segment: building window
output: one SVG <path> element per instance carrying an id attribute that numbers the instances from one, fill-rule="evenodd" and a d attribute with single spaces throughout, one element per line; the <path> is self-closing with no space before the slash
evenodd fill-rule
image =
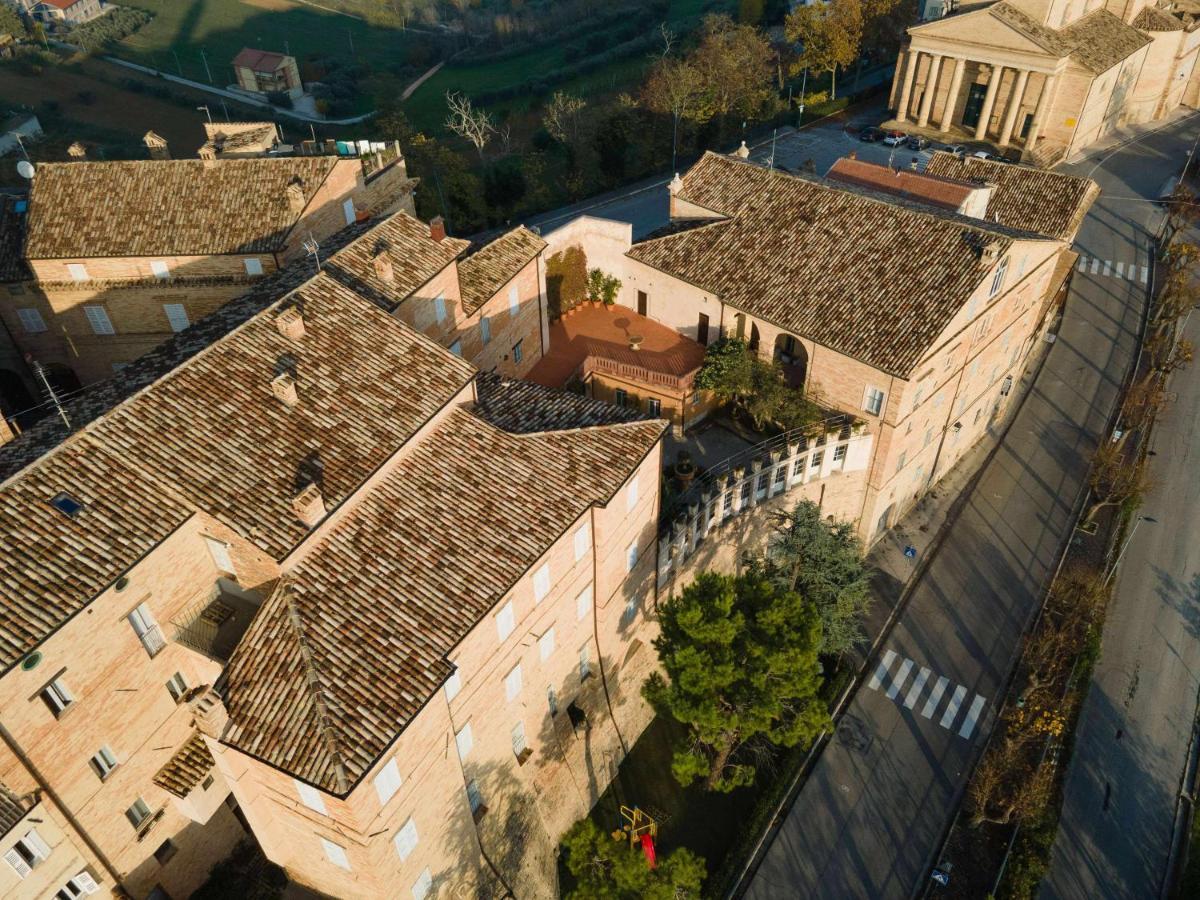
<path id="1" fill-rule="evenodd" d="M 344 848 L 322 837 L 320 840 L 327 859 L 332 863 L 345 870 L 350 870 L 351 866 Z"/>
<path id="2" fill-rule="evenodd" d="M 154 852 L 155 861 L 161 866 L 166 864 L 178 851 L 177 847 L 170 839 L 166 839 Z"/>
<path id="3" fill-rule="evenodd" d="M 118 765 L 117 760 L 111 748 L 106 745 L 100 748 L 90 759 L 90 764 L 93 769 L 102 782 L 106 780 L 109 775 Z"/>
<path id="4" fill-rule="evenodd" d="M 39 310 L 32 308 L 19 308 L 16 312 L 24 330 L 28 333 L 37 333 L 44 332 L 48 329 Z"/>
<path id="5" fill-rule="evenodd" d="M 574 557 L 575 561 L 579 561 L 587 554 L 590 543 L 590 529 L 588 523 L 584 523 L 576 531 L 574 535 Z"/>
<path id="6" fill-rule="evenodd" d="M 189 327 L 190 323 L 184 304 L 168 303 L 163 305 L 164 310 L 169 324 L 173 332 L 179 332 Z"/>
<path id="7" fill-rule="evenodd" d="M 412 886 L 411 891 L 413 900 L 426 900 L 432 889 L 433 880 L 430 870 L 426 867 Z"/>
<path id="8" fill-rule="evenodd" d="M 480 329 L 481 343 L 486 346 L 491 341 L 491 333 L 490 320 L 487 316 L 483 316 L 480 321 Z"/>
<path id="9" fill-rule="evenodd" d="M 555 648 L 555 631 L 552 626 L 538 639 L 539 655 L 540 662 L 545 662 L 552 655 Z"/>
<path id="10" fill-rule="evenodd" d="M 636 566 L 638 559 L 638 545 L 635 539 L 627 548 L 626 555 L 626 569 L 627 573 L 632 572 Z"/>
<path id="11" fill-rule="evenodd" d="M 632 512 L 638 503 L 639 493 L 639 476 L 635 474 L 629 483 L 626 495 L 626 508 L 627 512 Z"/>
<path id="12" fill-rule="evenodd" d="M 472 779 L 466 786 L 467 795 L 471 812 L 475 814 L 484 808 L 483 799 L 476 780 Z"/>
<path id="13" fill-rule="evenodd" d="M 216 568 L 221 571 L 236 575 L 236 570 L 232 562 L 229 552 L 228 544 L 211 537 L 204 538 L 209 553 Z"/>
<path id="14" fill-rule="evenodd" d="M 459 693 L 461 689 L 461 681 L 459 671 L 456 669 L 449 677 L 445 683 L 444 688 L 447 701 L 452 701 Z"/>
<path id="15" fill-rule="evenodd" d="M 792 473 L 793 477 L 797 477 L 802 474 L 805 462 L 804 456 L 796 459 L 794 464 Z"/>
<path id="16" fill-rule="evenodd" d="M 923 446 L 928 447 L 932 441 L 933 437 L 933 432 L 932 428 L 927 428 L 925 432 Z"/>
<path id="17" fill-rule="evenodd" d="M 152 658 L 165 647 L 165 641 L 159 628 L 147 603 L 143 602 L 128 614 L 127 618 L 147 653 Z"/>
<path id="18" fill-rule="evenodd" d="M 446 317 L 446 306 L 444 294 L 439 294 L 434 298 L 435 317 L 437 322 L 440 323 L 444 321 Z"/>
<path id="19" fill-rule="evenodd" d="M 149 807 L 140 796 L 135 801 L 125 812 L 126 817 L 136 832 L 151 818 L 151 812 Z"/>
<path id="20" fill-rule="evenodd" d="M 587 616 L 591 609 L 592 599 L 592 588 L 590 584 L 576 596 L 576 605 L 577 619 L 581 620 Z"/>
<path id="21" fill-rule="evenodd" d="M 773 481 L 776 488 L 782 488 L 785 484 L 787 476 L 787 465 L 782 465 L 777 467 Z"/>
<path id="22" fill-rule="evenodd" d="M 591 672 L 590 665 L 590 650 L 589 646 L 586 642 L 579 650 L 579 673 L 581 681 L 586 680 L 589 676 Z"/>
<path id="23" fill-rule="evenodd" d="M 727 515 L 731 513 L 734 496 L 733 491 L 731 490 L 725 492 L 723 503 L 723 514 Z"/>
<path id="24" fill-rule="evenodd" d="M 473 737 L 470 723 L 468 722 L 463 727 L 455 736 L 456 747 L 461 762 L 465 762 L 473 746 Z"/>
<path id="25" fill-rule="evenodd" d="M 495 619 L 499 641 L 503 642 L 512 633 L 515 627 L 514 615 L 512 601 L 508 600 L 497 614 Z"/>
<path id="26" fill-rule="evenodd" d="M 113 335 L 115 332 L 111 321 L 106 310 L 103 306 L 95 305 L 84 305 L 84 311 L 87 319 L 95 335 Z"/>
<path id="27" fill-rule="evenodd" d="M 520 364 L 523 360 L 523 340 L 519 340 L 512 346 L 512 355 L 514 363 Z"/>
<path id="28" fill-rule="evenodd" d="M 559 710 L 557 694 L 553 686 L 547 686 L 547 699 L 549 712 L 552 717 L 557 715 Z"/>
<path id="29" fill-rule="evenodd" d="M 627 622 L 631 621 L 636 617 L 639 607 L 639 601 L 637 595 L 632 595 L 627 599 L 623 615 L 623 619 Z"/>
<path id="30" fill-rule="evenodd" d="M 624 389 L 617 388 L 614 392 L 614 404 L 619 407 L 624 407 L 626 406 L 628 394 Z"/>
<path id="31" fill-rule="evenodd" d="M 813 469 L 819 469 L 823 462 L 824 450 L 816 450 L 812 452 L 810 466 Z"/>
<path id="32" fill-rule="evenodd" d="M 182 701 L 187 692 L 188 688 L 185 678 L 181 673 L 177 672 L 166 682 L 166 687 L 172 698 L 177 704 Z"/>
<path id="33" fill-rule="evenodd" d="M 535 605 L 541 602 L 548 594 L 550 590 L 550 573 L 548 563 L 544 563 L 535 573 L 533 579 L 533 588 Z"/>
<path id="34" fill-rule="evenodd" d="M 89 274 L 85 265 L 81 264 L 68 264 L 67 267 L 69 275 L 73 281 L 80 282 L 89 280 Z"/>
<path id="35" fill-rule="evenodd" d="M 994 298 L 1002 290 L 1009 261 L 1006 255 L 1000 262 L 995 270 L 988 294 L 989 299 Z"/>
<path id="36" fill-rule="evenodd" d="M 402 785 L 402 781 L 396 760 L 393 758 L 383 767 L 375 777 L 373 783 L 381 805 L 385 805 L 392 798 Z"/>
<path id="37" fill-rule="evenodd" d="M 99 886 L 88 872 L 80 872 L 67 881 L 54 895 L 55 900 L 76 900 L 85 895 L 93 894 L 99 892 Z"/>
<path id="38" fill-rule="evenodd" d="M 75 701 L 75 698 L 63 679 L 59 676 L 53 680 L 41 691 L 40 695 L 43 701 L 56 717 L 60 717 Z"/>
<path id="39" fill-rule="evenodd" d="M 155 278 L 162 280 L 170 278 L 170 269 L 168 263 L 164 260 L 152 260 L 150 263 L 151 272 Z"/>
<path id="40" fill-rule="evenodd" d="M 879 416 L 882 412 L 885 396 L 884 391 L 872 386 L 868 386 L 865 391 L 862 408 L 871 415 Z"/>
<path id="41" fill-rule="evenodd" d="M 343 202 L 343 213 L 346 225 L 350 225 L 355 223 L 357 216 L 355 206 L 352 199 L 348 199 Z"/>
<path id="42" fill-rule="evenodd" d="M 26 878 L 34 868 L 49 857 L 51 850 L 35 829 L 31 829 L 8 850 L 4 854 L 4 859 L 22 880 Z"/>
<path id="43" fill-rule="evenodd" d="M 511 733 L 511 742 L 514 755 L 520 759 L 522 755 L 527 749 L 525 731 L 523 722 L 519 721 L 514 726 Z"/>
<path id="44" fill-rule="evenodd" d="M 509 315 L 516 316 L 519 312 L 520 307 L 518 286 L 514 283 L 509 286 L 508 295 L 508 299 Z"/>
<path id="45" fill-rule="evenodd" d="M 841 444 L 834 448 L 832 460 L 837 461 L 844 460 L 847 450 L 847 444 Z"/>
<path id="46" fill-rule="evenodd" d="M 649 415 L 656 417 L 660 416 L 661 408 L 661 401 L 656 398 L 647 398 L 647 411 Z"/>
<path id="47" fill-rule="evenodd" d="M 419 841 L 417 829 L 413 819 L 409 818 L 404 825 L 397 833 L 394 838 L 394 845 L 401 862 L 405 861 L 415 849 Z"/>
<path id="48" fill-rule="evenodd" d="M 449 347 L 450 352 L 462 359 L 462 351 L 461 340 L 455 340 Z"/>
<path id="49" fill-rule="evenodd" d="M 252 276 L 259 276 L 263 274 L 263 266 L 261 260 L 257 258 L 248 258 L 243 260 L 244 268 L 247 275 Z"/>
<path id="50" fill-rule="evenodd" d="M 520 664 L 517 664 L 508 674 L 504 679 L 506 700 L 511 702 L 518 698 L 522 689 L 522 673 Z"/>
<path id="51" fill-rule="evenodd" d="M 906 450 L 905 452 L 901 452 L 897 460 L 896 472 L 899 473 L 904 467 L 906 463 Z"/>
<path id="52" fill-rule="evenodd" d="M 294 785 L 301 802 L 308 808 L 322 815 L 328 815 L 322 794 L 318 789 L 312 786 L 293 778 Z"/>

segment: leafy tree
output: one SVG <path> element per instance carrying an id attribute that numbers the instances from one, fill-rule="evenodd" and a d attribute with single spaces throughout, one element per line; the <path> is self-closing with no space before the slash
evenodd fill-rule
<path id="1" fill-rule="evenodd" d="M 8 5 L 0 4 L 0 33 L 7 33 L 19 40 L 26 36 L 26 29 L 24 21 L 16 10 Z"/>
<path id="2" fill-rule="evenodd" d="M 410 173 L 421 178 L 424 189 L 417 193 L 418 214 L 423 220 L 441 214 L 457 234 L 468 234 L 486 227 L 488 222 L 482 181 L 472 170 L 464 156 L 438 141 L 419 134 L 404 148 Z"/>
<path id="3" fill-rule="evenodd" d="M 608 274 L 596 267 L 587 272 L 587 295 L 590 302 L 603 302 L 607 307 L 614 304 L 623 282 L 615 276 Z"/>
<path id="4" fill-rule="evenodd" d="M 707 121 L 712 115 L 706 76 L 698 67 L 688 60 L 666 57 L 659 60 L 652 69 L 643 89 L 643 100 L 652 111 L 672 117 L 672 171 L 676 166 L 679 127 L 682 120 L 686 119 L 698 122 Z"/>
<path id="5" fill-rule="evenodd" d="M 863 30 L 862 45 L 877 55 L 881 54 L 887 57 L 894 57 L 904 39 L 908 28 L 919 16 L 917 0 L 863 0 Z"/>
<path id="6" fill-rule="evenodd" d="M 778 363 L 764 359 L 749 349 L 744 340 L 727 338 L 710 345 L 706 352 L 704 364 L 694 380 L 697 388 L 713 391 L 719 402 L 735 404 L 750 416 L 757 428 L 762 429 L 771 423 L 788 430 L 808 424 L 820 417 L 820 411 L 802 392 L 789 387 Z"/>
<path id="7" fill-rule="evenodd" d="M 831 99 L 836 99 L 836 69 L 848 66 L 858 57 L 863 34 L 863 11 L 861 0 L 828 0 L 830 2 L 799 6 L 790 13 L 785 21 L 785 34 L 788 40 L 802 44 L 802 51 L 794 64 L 794 69 L 805 68 L 829 72 L 831 76 Z"/>
<path id="8" fill-rule="evenodd" d="M 735 402 L 750 394 L 753 388 L 754 355 L 750 353 L 744 341 L 732 338 L 724 338 L 708 346 L 703 365 L 695 379 L 695 387 L 712 392 L 719 403 Z"/>
<path id="9" fill-rule="evenodd" d="M 487 169 L 484 174 L 485 197 L 489 205 L 494 208 L 510 211 L 519 203 L 526 194 L 527 185 L 520 157 L 510 155 L 496 162 Z"/>
<path id="10" fill-rule="evenodd" d="M 762 564 L 765 575 L 780 589 L 799 592 L 816 607 L 822 622 L 820 650 L 823 654 L 840 655 L 864 640 L 863 621 L 871 599 L 868 571 L 863 561 L 863 549 L 851 523 L 822 520 L 820 506 L 806 499 L 789 511 L 777 513 Z"/>
<path id="11" fill-rule="evenodd" d="M 822 674 L 817 652 L 821 641 L 820 616 L 811 602 L 794 591 L 782 590 L 757 573 L 729 576 L 706 572 L 659 609 L 660 635 L 653 641 L 669 681 L 656 672 L 647 680 L 642 693 L 657 711 L 668 713 L 687 726 L 687 734 L 673 756 L 672 771 L 683 786 L 702 778 L 707 789 L 727 792 L 753 782 L 756 768 L 745 761 L 748 751 L 765 740 L 785 748 L 812 741 L 829 722 L 828 712 L 818 694 Z"/>
<path id="12" fill-rule="evenodd" d="M 549 310 L 552 317 L 557 319 L 564 313 L 576 307 L 587 295 L 589 278 L 586 255 L 580 246 L 572 245 L 548 258 L 546 267 L 547 299 Z"/>
<path id="13" fill-rule="evenodd" d="M 758 116 L 774 93 L 773 80 L 774 51 L 762 32 L 750 25 L 736 24 L 726 15 L 709 15 L 704 20 L 702 41 L 690 58 L 693 64 L 705 75 L 708 101 L 713 115 L 724 116 L 734 113 L 747 118 Z"/>
<path id="14" fill-rule="evenodd" d="M 1144 462 L 1131 458 L 1127 452 L 1123 442 L 1106 441 L 1097 450 L 1094 456 L 1089 481 L 1093 499 L 1083 520 L 1086 524 L 1092 522 L 1101 509 L 1108 506 L 1119 506 L 1127 504 L 1135 504 L 1150 486 Z"/>
<path id="15" fill-rule="evenodd" d="M 651 869 L 641 852 L 632 848 L 626 840 L 616 840 L 601 831 L 589 817 L 574 824 L 563 838 L 567 869 L 576 880 L 576 886 L 567 896 L 567 900 L 688 900 L 700 897 L 700 889 L 706 873 L 704 860 L 684 847 L 658 857 L 656 868 Z"/>

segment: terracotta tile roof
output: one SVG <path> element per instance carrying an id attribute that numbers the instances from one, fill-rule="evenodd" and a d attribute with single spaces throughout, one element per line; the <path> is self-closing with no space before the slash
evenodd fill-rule
<path id="1" fill-rule="evenodd" d="M 280 584 L 252 623 L 226 669 L 226 705 L 231 717 L 223 741 L 328 791 L 343 795 L 359 780 L 452 672 L 446 657 L 572 522 L 592 504 L 606 503 L 661 436 L 666 423 L 657 420 L 561 431 L 512 435 L 459 408 L 407 454 L 398 465 Z"/>
<path id="2" fill-rule="evenodd" d="M 291 499 L 304 482 L 317 479 L 331 512 L 474 376 L 472 367 L 330 279 L 319 276 L 193 355 L 188 361 L 77 430 L 64 443 L 0 484 L 0 667 L 9 668 L 199 508 L 225 521 L 276 558 L 281 558 L 309 532 L 292 512 Z M 274 313 L 283 302 L 303 304 L 307 335 L 297 343 L 283 336 L 274 323 Z M 269 383 L 280 368 L 294 369 L 300 401 L 290 409 L 274 396 Z M 0 451 L 0 458 L 14 467 L 29 462 L 29 433 Z M 68 518 L 48 503 L 60 491 L 67 491 L 85 505 L 78 517 Z M 51 431 L 33 438 L 32 447 L 40 447 L 62 434 Z"/>
<path id="3" fill-rule="evenodd" d="M 247 147 L 260 146 L 271 147 L 276 140 L 278 133 L 274 123 L 266 122 L 240 122 L 238 123 L 205 123 L 206 134 L 208 139 L 201 149 L 210 149 L 223 153 L 232 153 Z"/>
<path id="4" fill-rule="evenodd" d="M 521 434 L 648 420 L 649 416 L 636 409 L 621 407 L 598 401 L 570 392 L 550 388 L 521 379 L 509 379 L 494 373 L 480 372 L 476 378 L 477 403 L 474 411 L 476 415 L 505 431 Z"/>
<path id="5" fill-rule="evenodd" d="M 979 186 L 975 183 L 933 175 L 927 171 L 923 173 L 905 169 L 893 169 L 888 166 L 850 158 L 841 158 L 827 171 L 826 178 L 843 183 L 853 184 L 890 194 L 932 204 L 956 212 Z"/>
<path id="6" fill-rule="evenodd" d="M 1093 73 L 1099 74 L 1107 71 L 1151 42 L 1151 38 L 1126 23 L 1106 9 L 1100 8 L 1082 17 L 1061 30 L 1060 35 L 1072 48 L 1071 57 Z"/>
<path id="7" fill-rule="evenodd" d="M 511 231 L 483 245 L 459 262 L 458 269 L 464 314 L 471 315 L 490 299 L 527 264 L 539 254 L 547 245 L 545 241 L 524 226 L 519 226 Z"/>
<path id="8" fill-rule="evenodd" d="M 42 164 L 38 168 L 31 191 L 26 254 L 29 259 L 253 253 L 267 253 L 280 249 L 299 215 L 290 205 L 286 187 L 298 178 L 306 199 L 311 199 L 337 163 L 334 157 L 292 157 L 221 160 L 159 160 Z"/>
<path id="9" fill-rule="evenodd" d="M 248 68 L 255 72 L 272 73 L 279 69 L 284 63 L 286 56 L 277 52 L 265 51 L 253 48 L 244 48 L 234 57 L 232 66 Z"/>
<path id="10" fill-rule="evenodd" d="M 153 777 L 153 782 L 178 797 L 183 798 L 205 778 L 215 765 L 215 761 L 212 756 L 202 735 L 197 731 L 188 739 L 172 757 Z"/>
<path id="11" fill-rule="evenodd" d="M 30 795 L 21 796 L 12 791 L 0 782 L 0 838 L 2 838 L 12 830 L 35 804 L 35 798 Z"/>
<path id="12" fill-rule="evenodd" d="M 1099 193 L 1099 186 L 1091 179 L 1025 166 L 1014 165 L 970 157 L 959 159 L 948 153 L 935 152 L 927 164 L 926 172 L 937 176 L 992 184 L 993 190 L 987 206 L 987 217 L 1009 226 L 1031 230 L 1067 241 L 1072 240 L 1083 218 Z"/>
<path id="13" fill-rule="evenodd" d="M 450 237 L 437 241 L 431 237 L 428 225 L 402 211 L 378 224 L 368 232 L 328 259 L 325 269 L 328 274 L 371 300 L 384 309 L 391 310 L 461 255 L 470 246 L 468 241 Z M 379 276 L 374 260 L 380 253 L 391 263 L 392 279 L 388 282 Z"/>
<path id="14" fill-rule="evenodd" d="M 1180 19 L 1166 11 L 1153 6 L 1147 6 L 1142 9 L 1132 22 L 1132 27 L 1143 31 L 1156 32 L 1167 32 L 1184 30 L 1185 26 Z"/>
<path id="15" fill-rule="evenodd" d="M 730 217 L 688 231 L 635 244 L 628 255 L 711 292 L 733 306 L 890 373 L 906 377 L 988 273 L 979 264 L 982 247 L 993 242 L 1003 254 L 1015 239 L 1045 240 L 1037 234 L 846 185 L 836 185 L 811 176 L 791 175 L 709 153 L 684 176 L 683 198 Z"/>

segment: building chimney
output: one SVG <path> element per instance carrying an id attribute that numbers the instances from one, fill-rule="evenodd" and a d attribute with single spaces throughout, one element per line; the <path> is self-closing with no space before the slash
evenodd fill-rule
<path id="1" fill-rule="evenodd" d="M 295 378 L 291 373 L 285 371 L 273 378 L 271 384 L 273 394 L 287 407 L 294 407 L 298 402 L 298 395 Z"/>
<path id="2" fill-rule="evenodd" d="M 298 178 L 294 178 L 286 187 L 286 192 L 290 210 L 296 214 L 302 212 L 306 205 L 306 201 L 304 195 L 303 184 Z"/>
<path id="3" fill-rule="evenodd" d="M 392 284 L 394 281 L 394 270 L 393 265 L 385 247 L 378 247 L 375 251 L 372 261 L 374 271 L 377 278 L 385 283 Z"/>
<path id="4" fill-rule="evenodd" d="M 87 156 L 87 150 L 84 144 L 79 141 L 74 141 L 67 149 L 67 153 L 72 160 L 81 161 L 85 161 Z"/>
<path id="5" fill-rule="evenodd" d="M 292 506 L 297 518 L 309 528 L 315 527 L 325 516 L 327 512 L 320 487 L 313 481 L 292 498 Z"/>
<path id="6" fill-rule="evenodd" d="M 430 236 L 435 242 L 442 242 L 446 236 L 445 226 L 443 217 L 436 216 L 429 222 Z"/>
<path id="7" fill-rule="evenodd" d="M 298 306 L 290 306 L 279 313 L 275 319 L 276 325 L 281 334 L 293 341 L 300 341 L 306 336 L 306 330 L 302 312 Z"/>
<path id="8" fill-rule="evenodd" d="M 208 685 L 193 689 L 186 696 L 188 706 L 193 718 L 194 725 L 204 734 L 215 739 L 220 739 L 229 720 L 229 715 L 219 695 Z"/>
<path id="9" fill-rule="evenodd" d="M 146 133 L 143 138 L 143 142 L 148 149 L 151 158 L 157 160 L 169 160 L 171 157 L 167 140 L 151 130 Z"/>
<path id="10" fill-rule="evenodd" d="M 740 146 L 734 151 L 734 155 L 740 159 L 745 160 L 750 156 L 750 151 L 745 141 L 742 139 Z"/>
<path id="11" fill-rule="evenodd" d="M 999 241 L 991 240 L 986 243 L 981 249 L 980 254 L 980 264 L 981 268 L 989 268 L 999 261 L 1001 250 L 1001 245 Z"/>

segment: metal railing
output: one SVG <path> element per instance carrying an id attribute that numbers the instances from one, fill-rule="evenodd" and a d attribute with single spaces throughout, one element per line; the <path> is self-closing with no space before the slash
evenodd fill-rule
<path id="1" fill-rule="evenodd" d="M 696 372 L 692 372 L 682 376 L 656 371 L 646 367 L 597 355 L 589 355 L 580 366 L 580 379 L 585 380 L 591 375 L 598 372 L 647 384 L 666 388 L 681 395 L 685 395 L 691 392 Z"/>

